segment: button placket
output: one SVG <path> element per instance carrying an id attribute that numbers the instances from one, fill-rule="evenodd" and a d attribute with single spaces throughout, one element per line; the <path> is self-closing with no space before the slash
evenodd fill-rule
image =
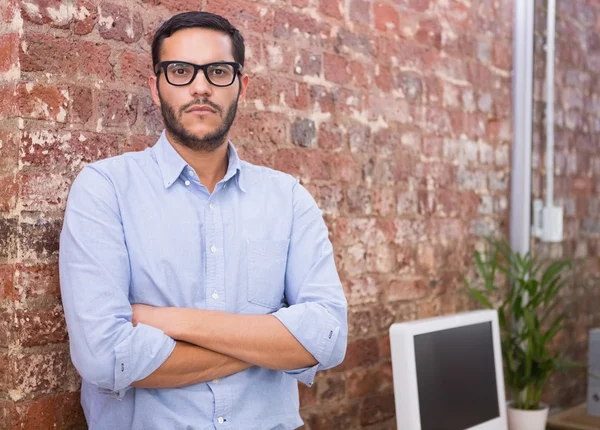
<path id="1" fill-rule="evenodd" d="M 206 265 L 207 281 L 205 289 L 206 304 L 207 309 L 222 310 L 226 310 L 224 277 L 223 228 L 219 205 L 212 200 L 212 196 L 205 208 L 206 232 Z"/>

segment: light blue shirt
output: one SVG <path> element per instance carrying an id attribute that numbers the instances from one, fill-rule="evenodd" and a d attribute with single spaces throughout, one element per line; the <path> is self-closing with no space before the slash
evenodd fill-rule
<path id="1" fill-rule="evenodd" d="M 291 175 L 241 161 L 230 142 L 228 171 L 211 195 L 193 170 L 175 150 L 164 133 L 153 148 L 96 162 L 83 168 L 70 190 L 60 242 L 60 282 L 73 362 L 83 379 L 81 401 L 90 430 L 161 429 L 292 429 L 301 426 L 297 380 L 310 386 L 317 371 L 338 365 L 344 358 L 347 340 L 347 304 L 334 262 L 333 250 L 321 212 L 307 190 Z M 132 325 L 131 303 L 225 311 L 231 313 L 275 315 L 319 363 L 313 367 L 280 372 L 255 366 L 222 379 L 181 388 L 165 389 L 132 389 L 131 384 L 150 375 L 170 356 L 176 342 L 158 329 L 144 324 Z"/>

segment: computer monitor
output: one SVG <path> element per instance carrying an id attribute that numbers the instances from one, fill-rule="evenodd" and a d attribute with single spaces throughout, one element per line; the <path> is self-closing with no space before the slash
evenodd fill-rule
<path id="1" fill-rule="evenodd" d="M 391 353 L 396 413 L 398 429 L 407 430 L 507 430 L 506 408 L 500 338 L 497 311 L 486 310 L 393 324 L 390 328 Z"/>

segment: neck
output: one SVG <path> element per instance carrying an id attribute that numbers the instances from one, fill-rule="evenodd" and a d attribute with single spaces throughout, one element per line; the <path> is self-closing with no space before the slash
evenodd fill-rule
<path id="1" fill-rule="evenodd" d="M 180 143 L 167 131 L 166 134 L 169 141 L 181 157 L 193 168 L 202 184 L 207 187 L 208 191 L 212 193 L 217 183 L 224 178 L 228 168 L 228 158 L 227 154 L 228 144 L 228 139 L 225 139 L 224 143 L 215 150 L 211 151 L 194 150 Z"/>

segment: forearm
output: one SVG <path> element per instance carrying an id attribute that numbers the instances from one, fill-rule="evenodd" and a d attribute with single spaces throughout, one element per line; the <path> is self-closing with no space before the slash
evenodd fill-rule
<path id="1" fill-rule="evenodd" d="M 147 377 L 132 384 L 133 387 L 142 388 L 172 388 L 186 386 L 218 379 L 242 371 L 252 366 L 248 363 L 235 358 L 188 343 L 179 341 L 166 361 L 155 371 Z"/>
<path id="2" fill-rule="evenodd" d="M 278 319 L 270 315 L 245 315 L 214 311 L 209 311 L 185 308 L 170 308 L 173 318 L 172 330 L 171 337 L 191 343 L 261 367 L 279 370 L 287 370 L 308 367 L 318 363 L 315 359 L 294 337 Z"/>

